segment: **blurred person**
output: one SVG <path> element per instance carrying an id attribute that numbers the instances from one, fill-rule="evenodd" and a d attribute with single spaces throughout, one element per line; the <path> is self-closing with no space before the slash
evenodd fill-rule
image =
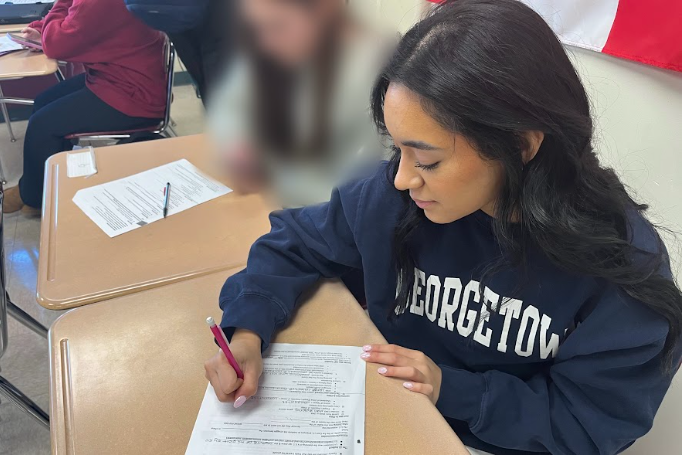
<path id="1" fill-rule="evenodd" d="M 44 168 L 46 160 L 52 155 L 73 148 L 65 136 L 78 133 L 127 130 L 150 127 L 161 122 L 166 106 L 166 73 L 164 59 L 165 38 L 162 34 L 149 28 L 129 13 L 123 0 L 57 0 L 53 8 L 44 19 L 30 24 L 21 32 L 29 39 L 42 42 L 44 54 L 49 58 L 83 64 L 86 72 L 62 82 L 46 90 L 36 98 L 25 136 L 23 174 L 18 186 L 7 190 L 5 194 L 4 211 L 10 213 L 21 209 L 30 214 L 37 214 L 42 204 Z"/>
<path id="2" fill-rule="evenodd" d="M 333 187 L 356 168 L 363 167 L 364 161 L 376 161 L 383 155 L 383 148 L 370 118 L 367 96 L 384 60 L 396 41 L 372 31 L 353 16 L 344 0 L 241 0 L 238 4 L 241 51 L 209 108 L 209 129 L 236 190 L 246 193 L 270 189 L 281 204 L 290 207 L 307 205 L 328 200 Z"/>

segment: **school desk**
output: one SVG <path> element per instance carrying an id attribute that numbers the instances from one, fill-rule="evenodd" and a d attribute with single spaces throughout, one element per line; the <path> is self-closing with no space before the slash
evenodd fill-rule
<path id="1" fill-rule="evenodd" d="M 28 24 L 3 24 L 1 25 L 0 26 L 0 33 L 5 34 L 11 32 L 19 32 L 24 28 L 28 26 Z"/>
<path id="2" fill-rule="evenodd" d="M 10 79 L 17 79 L 26 77 L 43 76 L 57 73 L 58 69 L 57 61 L 48 58 L 41 52 L 32 52 L 29 50 L 21 50 L 0 56 L 0 81 Z"/>
<path id="3" fill-rule="evenodd" d="M 208 315 L 219 321 L 218 295 L 225 278 L 237 270 L 231 270 L 201 277 L 73 310 L 59 318 L 50 329 L 51 391 L 50 396 L 52 453 L 56 455 L 87 454 L 109 455 L 184 454 L 206 389 L 203 362 L 218 351 L 205 321 Z M 461 442 L 427 397 L 403 389 L 401 381 L 379 376 L 376 365 L 370 364 L 367 369 L 365 454 L 370 455 L 430 454 L 469 455 Z M 290 325 L 276 336 L 275 342 L 361 346 L 368 343 L 384 343 L 384 339 L 346 288 L 338 282 L 327 282 L 305 299 Z"/>
<path id="4" fill-rule="evenodd" d="M 4 80 L 17 79 L 55 74 L 59 82 L 63 80 L 57 61 L 48 58 L 41 52 L 32 52 L 28 50 L 22 50 L 0 56 L 0 83 Z M 21 98 L 5 97 L 0 86 L 0 108 L 6 123 L 11 141 L 16 143 L 6 104 L 33 105 L 33 100 Z M 5 25 L 0 27 L 0 36 L 8 32 L 14 32 L 22 29 L 24 25 Z M 5 181 L 4 173 L 0 167 L 0 180 Z"/>
<path id="5" fill-rule="evenodd" d="M 59 310 L 91 303 L 201 275 L 245 265 L 250 246 L 258 237 L 269 231 L 268 215 L 271 210 L 259 195 L 242 196 L 233 192 L 169 217 L 113 238 L 109 237 L 71 201 L 78 190 L 132 175 L 168 163 L 185 158 L 204 172 L 216 178 L 214 159 L 203 135 L 199 135 L 94 149 L 98 173 L 88 178 L 67 178 L 66 152 L 52 156 L 47 162 L 40 244 L 37 291 L 38 302 L 47 309 Z"/>

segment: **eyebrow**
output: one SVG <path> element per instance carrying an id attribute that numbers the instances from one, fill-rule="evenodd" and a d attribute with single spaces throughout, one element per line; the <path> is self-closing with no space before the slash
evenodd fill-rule
<path id="1" fill-rule="evenodd" d="M 408 141 L 401 142 L 403 146 L 417 149 L 421 150 L 430 151 L 441 150 L 441 148 L 424 142 L 422 141 L 414 141 L 408 140 Z"/>

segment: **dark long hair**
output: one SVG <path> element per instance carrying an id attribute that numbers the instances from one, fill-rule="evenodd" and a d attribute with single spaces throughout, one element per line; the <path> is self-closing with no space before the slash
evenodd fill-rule
<path id="1" fill-rule="evenodd" d="M 259 145 L 283 158 L 290 159 L 298 159 L 315 158 L 327 145 L 329 138 L 330 108 L 334 77 L 339 55 L 340 28 L 345 18 L 338 18 L 326 28 L 316 53 L 312 60 L 314 109 L 313 123 L 310 136 L 305 138 L 298 138 L 296 134 L 297 130 L 295 123 L 295 94 L 300 77 L 299 70 L 286 67 L 275 60 L 263 54 L 252 45 L 256 41 L 248 36 L 250 32 L 247 27 L 243 32 L 247 37 L 245 41 L 253 68 L 255 104 L 254 115 L 254 122 Z M 327 0 L 286 0 L 291 4 L 301 8 L 311 10 Z"/>
<path id="2" fill-rule="evenodd" d="M 385 94 L 390 83 L 399 83 L 420 96 L 424 109 L 446 128 L 467 137 L 483 158 L 500 162 L 504 170 L 503 183 L 492 226 L 502 252 L 500 258 L 483 271 L 482 282 L 503 268 L 513 266 L 523 268 L 530 247 L 537 248 L 562 270 L 590 276 L 617 285 L 626 293 L 666 318 L 670 326 L 664 349 L 665 363 L 670 368 L 682 328 L 682 294 L 667 273 L 668 257 L 659 235 L 650 227 L 658 243 L 653 252 L 642 251 L 631 244 L 629 215 L 647 210 L 632 199 L 614 171 L 601 166 L 592 146 L 593 128 L 588 98 L 577 73 L 557 38 L 542 18 L 517 0 L 456 0 L 439 6 L 405 35 L 394 55 L 379 77 L 372 94 L 372 107 L 376 124 L 387 135 L 383 109 Z M 425 216 L 405 194 L 405 213 L 394 233 L 394 260 L 399 285 L 392 314 L 401 314 L 407 308 L 414 279 L 414 258 L 409 239 Z M 524 132 L 541 131 L 546 135 L 534 159 L 524 164 L 523 153 L 528 147 Z M 389 169 L 394 179 L 400 157 L 397 153 Z"/>

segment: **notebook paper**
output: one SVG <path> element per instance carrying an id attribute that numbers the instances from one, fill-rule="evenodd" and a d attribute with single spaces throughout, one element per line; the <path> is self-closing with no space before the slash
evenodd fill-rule
<path id="1" fill-rule="evenodd" d="M 208 177 L 186 160 L 182 159 L 135 175 L 88 188 L 79 190 L 73 198 L 75 204 L 111 238 L 163 219 L 164 192 L 167 182 L 171 182 L 168 217 L 218 197 L 230 193 L 231 189 Z"/>
<path id="2" fill-rule="evenodd" d="M 365 391 L 365 362 L 359 358 L 362 351 L 359 347 L 283 344 L 274 343 L 264 354 L 264 369 L 257 394 L 236 410 L 231 403 L 220 403 L 209 383 L 185 455 L 220 455 L 229 454 L 252 455 L 364 455 Z"/>
<path id="3" fill-rule="evenodd" d="M 0 56 L 13 51 L 22 50 L 23 46 L 13 41 L 5 35 L 0 35 Z"/>

